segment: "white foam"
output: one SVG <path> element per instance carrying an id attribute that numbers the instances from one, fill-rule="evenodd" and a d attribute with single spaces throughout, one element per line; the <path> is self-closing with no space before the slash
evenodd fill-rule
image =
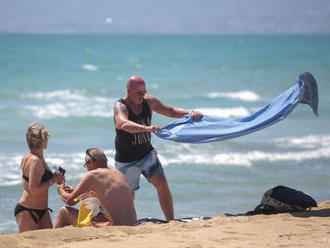
<path id="1" fill-rule="evenodd" d="M 79 100 L 83 100 L 87 98 L 83 95 L 84 93 L 84 91 L 72 91 L 68 89 L 64 89 L 66 90 L 60 90 L 48 92 L 40 92 L 24 94 L 22 96 L 25 98 L 47 100 L 63 100 L 67 101 L 72 100 L 78 101 Z"/>
<path id="2" fill-rule="evenodd" d="M 322 159 L 330 159 L 330 136 L 311 135 L 309 136 L 301 137 L 297 143 L 299 149 L 288 151 L 282 147 L 273 152 L 257 150 L 238 152 L 217 152 L 217 148 L 212 144 L 206 144 L 202 147 L 191 144 L 169 144 L 159 149 L 159 158 L 164 166 L 186 164 L 201 164 L 219 166 L 236 166 L 249 167 L 258 162 L 263 162 L 280 163 L 284 161 L 301 162 Z M 67 179 L 73 179 L 80 178 L 87 172 L 83 166 L 85 154 L 83 150 L 82 152 L 66 153 L 45 153 L 45 159 L 51 169 L 53 165 L 61 166 L 67 170 Z M 15 185 L 22 183 L 20 164 L 24 154 L 0 154 L 0 185 Z M 115 150 L 105 150 L 108 160 L 108 166 L 114 168 L 114 162 Z M 301 145 L 304 140 L 313 144 L 321 139 L 321 141 L 318 146 L 309 146 Z M 283 138 L 283 140 L 277 139 L 284 143 L 290 143 L 290 139 L 294 145 L 296 138 Z"/>
<path id="3" fill-rule="evenodd" d="M 49 119 L 58 117 L 62 118 L 73 117 L 101 117 L 108 118 L 113 116 L 112 106 L 116 100 L 110 98 L 104 97 L 91 97 L 87 95 L 85 91 L 58 90 L 60 91 L 46 92 L 40 92 L 25 94 L 22 96 L 33 99 L 45 100 L 47 102 L 43 104 L 33 105 L 25 105 L 23 108 L 29 111 L 29 115 L 31 113 L 39 118 L 44 119 Z M 50 101 L 52 103 L 46 103 Z"/>
<path id="4" fill-rule="evenodd" d="M 68 103 L 59 103 L 49 104 L 41 106 L 30 106 L 32 105 L 25 106 L 26 109 L 31 111 L 31 113 L 41 119 L 48 119 L 60 117 L 62 118 L 73 117 L 102 117 L 107 118 L 113 116 L 112 108 L 110 108 L 110 104 L 99 105 L 89 104 L 87 103 L 83 104 L 70 102 Z"/>
<path id="5" fill-rule="evenodd" d="M 207 115 L 218 117 L 230 118 L 244 117 L 250 115 L 250 111 L 243 107 L 236 107 L 234 108 L 200 108 L 196 109 L 196 110 L 201 112 L 202 114 Z"/>
<path id="6" fill-rule="evenodd" d="M 238 153 L 234 152 L 224 152 L 214 153 L 215 149 L 212 144 L 204 144 L 205 148 L 201 151 L 201 147 L 191 144 L 171 144 L 164 147 L 164 150 L 160 159 L 164 165 L 177 164 L 201 164 L 235 166 L 252 166 L 254 162 L 266 161 L 271 162 L 291 161 L 300 162 L 311 160 L 324 159 L 330 158 L 330 135 L 307 135 L 309 136 L 297 137 L 292 137 L 280 138 L 272 140 L 280 149 L 276 149 L 276 151 L 272 152 L 256 150 Z M 297 148 L 293 150 L 288 151 L 288 148 Z"/>
<path id="7" fill-rule="evenodd" d="M 227 98 L 245 101 L 254 102 L 260 100 L 261 98 L 259 95 L 251 91 L 245 90 L 244 91 L 232 92 L 215 92 L 207 94 L 207 97 L 212 98 Z"/>
<path id="8" fill-rule="evenodd" d="M 205 154 L 193 154 L 195 153 L 187 154 L 168 155 L 166 156 L 162 155 L 160 158 L 161 162 L 165 165 L 176 164 L 206 164 L 211 165 L 234 166 L 239 166 L 248 167 L 252 166 L 254 162 L 267 161 L 273 162 L 290 161 L 297 161 L 297 162 L 316 159 L 326 158 L 330 158 L 330 147 L 322 148 L 315 150 L 300 152 L 302 151 L 294 152 L 272 152 L 254 151 L 243 153 L 220 153 L 215 155 Z"/>
<path id="9" fill-rule="evenodd" d="M 0 224 L 0 235 L 2 235 L 16 233 L 18 232 L 17 224 L 15 218 L 9 217 L 4 215 L 1 217 L 3 217 Z M 4 247 L 8 247 L 6 246 L 1 246 Z"/>
<path id="10" fill-rule="evenodd" d="M 278 147 L 287 148 L 294 148 L 294 147 L 298 148 L 313 149 L 321 147 L 326 147 L 330 146 L 330 136 L 328 135 L 307 135 L 309 136 L 297 137 L 290 137 L 280 138 L 274 139 L 274 141 Z"/>
<path id="11" fill-rule="evenodd" d="M 98 66 L 90 64 L 82 64 L 81 67 L 82 69 L 92 71 L 97 71 L 99 69 Z"/>

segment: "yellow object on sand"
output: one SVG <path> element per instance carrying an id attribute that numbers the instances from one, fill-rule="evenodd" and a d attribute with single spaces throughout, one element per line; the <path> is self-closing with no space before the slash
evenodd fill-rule
<path id="1" fill-rule="evenodd" d="M 89 191 L 91 192 L 85 193 L 76 198 L 75 201 L 79 201 L 80 206 L 79 207 L 79 212 L 77 221 L 75 225 L 77 227 L 93 226 L 96 227 L 109 226 L 113 225 L 113 220 L 110 214 L 103 206 L 96 192 L 93 191 Z"/>

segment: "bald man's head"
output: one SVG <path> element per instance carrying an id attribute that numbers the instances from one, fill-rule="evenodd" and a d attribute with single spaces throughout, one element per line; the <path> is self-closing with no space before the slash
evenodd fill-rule
<path id="1" fill-rule="evenodd" d="M 140 77 L 135 75 L 135 76 L 130 77 L 127 82 L 127 95 L 126 97 L 129 102 L 135 104 L 140 104 L 143 102 L 144 96 L 146 93 L 146 86 L 144 80 Z"/>
<path id="2" fill-rule="evenodd" d="M 145 85 L 145 84 L 144 80 L 140 77 L 136 75 L 135 75 L 131 77 L 130 77 L 127 82 L 127 90 L 129 90 L 133 87 L 141 85 Z"/>

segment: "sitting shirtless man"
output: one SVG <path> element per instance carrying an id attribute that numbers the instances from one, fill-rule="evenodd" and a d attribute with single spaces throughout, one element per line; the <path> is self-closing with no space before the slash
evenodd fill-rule
<path id="1" fill-rule="evenodd" d="M 106 156 L 102 150 L 98 148 L 91 148 L 86 151 L 85 160 L 85 166 L 89 172 L 84 177 L 75 189 L 71 186 L 62 184 L 58 186 L 57 190 L 63 201 L 67 204 L 71 206 L 77 203 L 74 199 L 85 193 L 88 193 L 92 191 L 96 193 L 100 201 L 103 205 L 102 206 L 111 216 L 112 225 L 133 225 L 137 222 L 136 212 L 134 207 L 133 200 L 128 184 L 124 176 L 118 170 L 107 167 L 107 160 Z M 56 219 L 55 228 L 71 225 L 76 225 L 78 217 L 78 209 L 66 206 L 61 208 Z"/>

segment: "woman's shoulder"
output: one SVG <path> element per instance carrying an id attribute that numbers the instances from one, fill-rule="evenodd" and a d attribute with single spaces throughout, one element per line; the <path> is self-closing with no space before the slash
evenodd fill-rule
<path id="1" fill-rule="evenodd" d="M 34 173 L 39 170 L 38 174 L 40 173 L 42 174 L 44 169 L 41 159 L 37 156 L 33 154 L 29 153 L 23 158 L 21 167 L 23 175 L 24 175 L 28 176 L 30 173 Z"/>
<path id="2" fill-rule="evenodd" d="M 29 166 L 33 164 L 34 165 L 39 166 L 37 165 L 42 165 L 42 159 L 35 155 L 31 153 L 27 153 L 24 157 L 22 161 L 22 166 L 25 167 L 27 166 L 25 165 L 29 165 Z"/>

